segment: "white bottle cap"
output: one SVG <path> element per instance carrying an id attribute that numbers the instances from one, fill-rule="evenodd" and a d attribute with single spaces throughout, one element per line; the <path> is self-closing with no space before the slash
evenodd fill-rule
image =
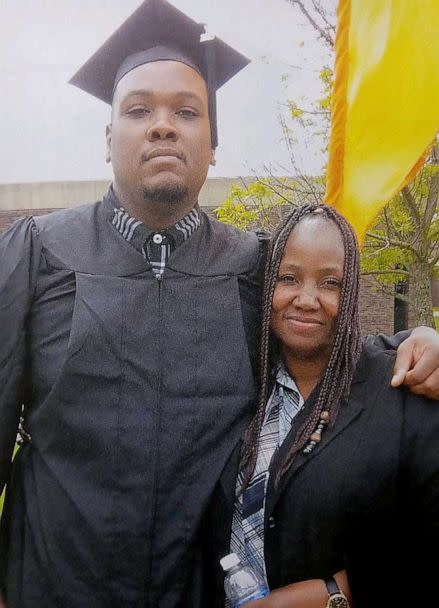
<path id="1" fill-rule="evenodd" d="M 228 571 L 229 570 L 235 566 L 240 563 L 240 560 L 236 553 L 231 553 L 223 557 L 220 561 L 220 563 L 224 571 Z"/>

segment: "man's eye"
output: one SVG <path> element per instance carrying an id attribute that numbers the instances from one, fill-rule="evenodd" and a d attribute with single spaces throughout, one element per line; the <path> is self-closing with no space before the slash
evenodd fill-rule
<path id="1" fill-rule="evenodd" d="M 127 113 L 128 115 L 135 118 L 142 117 L 148 114 L 149 114 L 149 110 L 147 108 L 143 107 L 135 107 L 127 109 Z"/>
<path id="2" fill-rule="evenodd" d="M 179 115 L 183 117 L 184 118 L 194 118 L 198 116 L 198 113 L 194 110 L 186 108 L 184 108 L 177 111 L 177 115 Z"/>

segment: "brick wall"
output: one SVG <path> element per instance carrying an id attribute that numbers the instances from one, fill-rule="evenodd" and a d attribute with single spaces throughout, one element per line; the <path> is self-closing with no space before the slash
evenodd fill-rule
<path id="1" fill-rule="evenodd" d="M 360 293 L 359 306 L 361 325 L 363 335 L 380 333 L 389 334 L 394 334 L 394 298 L 390 295 L 384 294 L 378 290 L 371 279 L 367 277 L 362 277 L 360 284 Z"/>
<path id="2" fill-rule="evenodd" d="M 0 210 L 0 233 L 5 231 L 11 225 L 17 220 L 27 216 L 33 215 L 37 216 L 46 214 L 56 210 L 57 209 L 23 209 L 19 210 Z"/>
<path id="3" fill-rule="evenodd" d="M 394 302 L 392 297 L 378 292 L 372 285 L 369 279 L 363 278 L 361 282 L 360 297 L 360 301 L 359 305 L 362 330 L 364 334 L 373 334 L 380 333 L 393 334 L 393 328 Z M 53 211 L 56 209 L 24 209 L 17 211 L 10 211 L 0 210 L 0 232 L 6 230 L 13 222 L 22 217 L 29 215 L 42 215 Z M 208 213 L 212 214 L 213 208 L 204 208 Z"/>

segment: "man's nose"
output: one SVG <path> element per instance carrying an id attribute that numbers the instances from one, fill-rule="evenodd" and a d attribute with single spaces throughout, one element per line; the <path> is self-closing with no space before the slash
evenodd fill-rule
<path id="1" fill-rule="evenodd" d="M 172 141 L 176 141 L 177 137 L 177 132 L 173 123 L 168 115 L 162 114 L 157 116 L 154 122 L 148 129 L 147 133 L 147 137 L 149 141 L 165 140 Z"/>

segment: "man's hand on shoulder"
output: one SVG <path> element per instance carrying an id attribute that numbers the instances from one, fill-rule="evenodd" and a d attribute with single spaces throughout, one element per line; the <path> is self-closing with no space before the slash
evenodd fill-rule
<path id="1" fill-rule="evenodd" d="M 397 355 L 394 368 L 394 375 L 391 382 L 392 387 L 403 385 L 408 387 L 411 392 L 423 395 L 432 399 L 439 399 L 439 334 L 432 328 L 422 326 L 414 329 L 409 337 L 401 343 L 397 350 Z"/>

